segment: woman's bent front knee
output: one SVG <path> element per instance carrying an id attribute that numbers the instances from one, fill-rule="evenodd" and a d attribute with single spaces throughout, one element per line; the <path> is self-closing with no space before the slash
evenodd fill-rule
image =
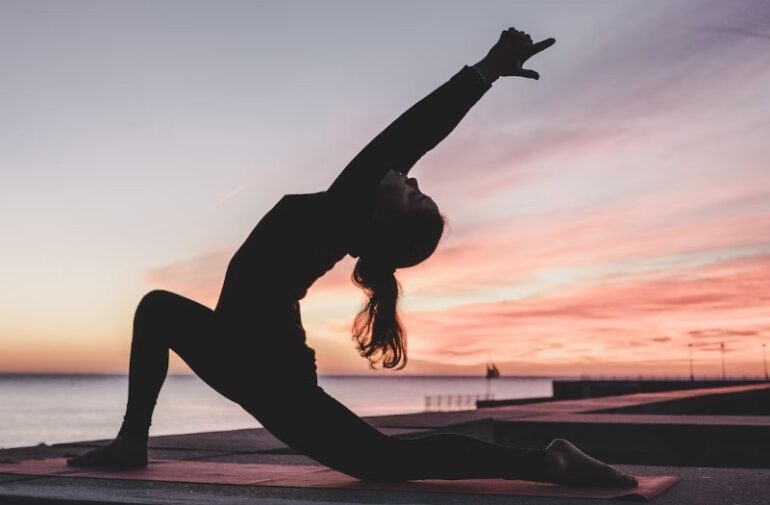
<path id="1" fill-rule="evenodd" d="M 179 295 L 170 291 L 160 290 L 152 290 L 143 296 L 137 306 L 134 317 L 134 326 L 136 331 L 143 332 L 150 331 L 154 334 L 159 331 L 163 332 L 165 328 L 171 325 L 178 325 L 183 324 L 179 315 L 175 313 L 180 301 L 185 299 Z"/>
<path id="2" fill-rule="evenodd" d="M 136 311 L 137 314 L 156 313 L 160 307 L 167 306 L 170 300 L 178 297 L 178 295 L 169 291 L 161 290 L 153 290 L 144 295 L 138 304 Z"/>

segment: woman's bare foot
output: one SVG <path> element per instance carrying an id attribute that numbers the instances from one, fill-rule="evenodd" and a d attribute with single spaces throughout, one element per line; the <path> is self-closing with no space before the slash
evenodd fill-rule
<path id="1" fill-rule="evenodd" d="M 634 477 L 620 471 L 585 454 L 568 441 L 561 439 L 556 439 L 546 448 L 547 458 L 547 464 L 546 475 L 548 482 L 572 485 L 635 486 L 639 483 Z"/>
<path id="2" fill-rule="evenodd" d="M 146 439 L 134 439 L 125 437 L 118 435 L 115 440 L 104 446 L 98 448 L 79 456 L 67 459 L 67 464 L 71 466 L 80 467 L 97 467 L 130 469 L 145 468 L 148 464 Z"/>

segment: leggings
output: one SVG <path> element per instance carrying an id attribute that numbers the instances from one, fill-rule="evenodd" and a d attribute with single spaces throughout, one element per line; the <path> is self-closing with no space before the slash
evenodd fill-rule
<path id="1" fill-rule="evenodd" d="M 120 435 L 147 438 L 153 410 L 168 369 L 168 351 L 173 350 L 207 384 L 224 396 L 238 403 L 276 437 L 290 447 L 329 467 L 359 479 L 373 481 L 401 481 L 425 479 L 504 478 L 538 480 L 545 474 L 546 452 L 541 449 L 518 449 L 458 434 L 446 433 L 430 435 L 414 439 L 395 438 L 382 433 L 349 410 L 316 384 L 282 388 L 279 394 L 269 393 L 233 368 L 233 353 L 218 336 L 215 311 L 171 292 L 157 290 L 149 293 L 141 300 L 135 312 L 129 371 L 128 401 Z"/>

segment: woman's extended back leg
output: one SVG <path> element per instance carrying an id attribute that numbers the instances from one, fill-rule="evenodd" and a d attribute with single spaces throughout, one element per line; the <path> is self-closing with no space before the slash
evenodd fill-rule
<path id="1" fill-rule="evenodd" d="M 530 478 L 542 475 L 545 463 L 545 451 L 509 447 L 459 434 L 445 433 L 406 440 L 385 435 L 359 417 L 319 387 L 309 387 L 282 391 L 271 397 L 263 395 L 243 404 L 244 408 L 260 420 L 264 427 L 285 443 L 327 466 L 363 480 L 396 481 L 427 479 L 501 478 Z"/>

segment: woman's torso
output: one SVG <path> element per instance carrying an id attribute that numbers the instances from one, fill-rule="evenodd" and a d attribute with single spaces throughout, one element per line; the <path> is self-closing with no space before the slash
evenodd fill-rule
<path id="1" fill-rule="evenodd" d="M 329 201 L 326 192 L 285 195 L 258 223 L 232 258 L 229 264 L 217 309 L 239 308 L 248 313 L 252 313 L 259 308 L 255 302 L 259 301 L 269 306 L 275 303 L 297 302 L 303 298 L 312 284 L 347 254 L 350 238 L 339 213 Z"/>
<path id="2" fill-rule="evenodd" d="M 230 261 L 215 312 L 227 340 L 247 357 L 257 353 L 266 357 L 264 362 L 279 369 L 292 365 L 306 370 L 310 364 L 315 371 L 314 351 L 306 345 L 306 336 L 301 320 L 299 302 L 313 283 L 347 254 L 350 235 L 345 219 L 331 202 L 326 192 L 285 195 L 258 223 Z"/>

